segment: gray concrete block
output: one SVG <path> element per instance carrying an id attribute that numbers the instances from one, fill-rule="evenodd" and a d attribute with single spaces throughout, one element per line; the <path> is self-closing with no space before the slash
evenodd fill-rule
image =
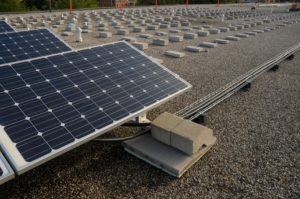
<path id="1" fill-rule="evenodd" d="M 142 34 L 140 35 L 139 36 L 139 37 L 149 39 L 147 38 L 152 38 L 154 36 L 150 34 Z"/>
<path id="2" fill-rule="evenodd" d="M 172 33 L 180 33 L 181 31 L 177 29 L 170 29 L 169 32 Z"/>
<path id="3" fill-rule="evenodd" d="M 200 45 L 200 47 L 213 48 L 217 47 L 217 43 L 205 42 L 201 42 L 203 43 L 200 43 L 199 47 Z"/>
<path id="4" fill-rule="evenodd" d="M 149 134 L 144 135 L 136 137 L 138 138 L 131 139 L 122 143 L 126 151 L 135 156 L 160 169 L 171 175 L 175 176 L 179 178 L 208 151 L 213 145 L 216 141 L 215 137 L 211 138 L 214 140 L 212 145 L 206 144 L 206 147 L 201 148 L 199 151 L 191 156 L 178 150 L 175 148 L 158 141 Z"/>
<path id="5" fill-rule="evenodd" d="M 140 50 L 144 50 L 148 49 L 148 44 L 147 43 L 139 42 L 135 42 L 131 44 L 136 47 L 136 48 Z"/>
<path id="6" fill-rule="evenodd" d="M 129 30 L 127 29 L 120 29 L 118 30 L 117 31 L 117 35 L 125 35 L 129 34 Z"/>
<path id="7" fill-rule="evenodd" d="M 167 29 L 170 28 L 170 24 L 160 24 L 160 26 L 159 27 L 163 29 Z"/>
<path id="8" fill-rule="evenodd" d="M 68 31 L 64 32 L 60 35 L 63 36 L 69 36 L 73 35 L 73 33 Z"/>
<path id="9" fill-rule="evenodd" d="M 209 29 L 213 27 L 210 25 L 203 25 L 203 27 Z"/>
<path id="10" fill-rule="evenodd" d="M 239 37 L 231 36 L 226 36 L 225 39 L 231 41 L 238 41 L 241 39 Z"/>
<path id="11" fill-rule="evenodd" d="M 165 46 L 169 45 L 169 41 L 165 39 L 153 39 L 153 45 L 164 46 Z"/>
<path id="12" fill-rule="evenodd" d="M 237 37 L 244 38 L 248 38 L 250 36 L 247 34 L 240 33 L 235 35 Z"/>
<path id="13" fill-rule="evenodd" d="M 152 137 L 159 141 L 169 145 L 171 144 L 171 130 L 180 123 L 182 122 L 182 118 L 166 112 L 162 113 L 164 114 L 159 115 L 156 119 L 152 121 L 151 126 L 151 133 Z"/>
<path id="14" fill-rule="evenodd" d="M 100 27 L 102 28 L 98 28 L 98 31 L 103 32 L 109 31 L 109 28 L 105 27 Z"/>
<path id="15" fill-rule="evenodd" d="M 196 30 L 204 30 L 203 27 L 197 26 L 193 26 L 192 28 Z"/>
<path id="16" fill-rule="evenodd" d="M 144 32 L 146 30 L 142 27 L 134 27 L 133 30 L 133 32 Z"/>
<path id="17" fill-rule="evenodd" d="M 171 27 L 178 27 L 176 28 L 181 27 L 181 24 L 179 23 L 171 23 Z"/>
<path id="18" fill-rule="evenodd" d="M 215 142 L 215 139 L 212 139 L 213 135 L 213 131 L 210 129 L 204 126 L 200 125 L 188 120 L 184 120 L 180 123 L 177 126 L 171 130 L 171 146 L 172 146 L 186 153 L 187 154 L 192 155 L 199 151 L 199 149 L 206 145 L 207 144 L 211 144 Z"/>
<path id="19" fill-rule="evenodd" d="M 212 28 L 208 30 L 210 33 L 211 34 L 219 34 L 221 32 L 219 31 L 221 30 Z"/>
<path id="20" fill-rule="evenodd" d="M 264 23 L 261 21 L 257 21 L 256 24 L 258 25 L 262 25 Z"/>
<path id="21" fill-rule="evenodd" d="M 229 28 L 225 27 L 221 27 L 219 28 L 221 32 L 229 32 Z"/>
<path id="22" fill-rule="evenodd" d="M 186 51 L 193 52 L 201 52 L 205 51 L 202 47 L 192 46 L 186 46 L 185 49 Z"/>
<path id="23" fill-rule="evenodd" d="M 252 31 L 248 32 L 245 32 L 245 34 L 247 34 L 251 36 L 254 36 L 258 34 L 255 32 L 250 32 Z"/>
<path id="24" fill-rule="evenodd" d="M 197 32 L 198 36 L 203 37 L 205 37 L 209 35 L 210 33 L 207 31 L 199 31 Z"/>
<path id="25" fill-rule="evenodd" d="M 179 42 L 183 41 L 183 36 L 177 35 L 170 35 L 169 37 L 169 41 L 174 42 Z"/>
<path id="26" fill-rule="evenodd" d="M 108 38 L 112 37 L 112 33 L 110 32 L 99 32 L 99 37 L 102 38 Z"/>
<path id="27" fill-rule="evenodd" d="M 84 29 L 83 28 L 82 33 L 91 33 L 93 31 L 88 29 Z"/>
<path id="28" fill-rule="evenodd" d="M 164 54 L 171 57 L 177 58 L 181 58 L 185 56 L 185 54 L 181 52 L 173 51 L 166 51 Z"/>
<path id="29" fill-rule="evenodd" d="M 158 30 L 158 26 L 154 25 L 148 25 L 147 28 L 147 30 Z"/>
<path id="30" fill-rule="evenodd" d="M 160 36 L 164 36 L 168 34 L 168 33 L 161 31 L 157 31 L 156 30 L 155 35 Z"/>
<path id="31" fill-rule="evenodd" d="M 220 44 L 228 44 L 229 42 L 229 40 L 219 39 L 215 39 L 214 42 Z"/>
<path id="32" fill-rule="evenodd" d="M 138 40 L 136 38 L 132 37 L 125 37 L 121 38 L 121 40 L 129 42 L 135 42 Z"/>
<path id="33" fill-rule="evenodd" d="M 184 38 L 187 39 L 194 39 L 198 37 L 198 35 L 194 33 L 184 33 Z"/>
<path id="34" fill-rule="evenodd" d="M 238 30 L 240 30 L 244 29 L 244 25 L 238 25 L 236 26 Z"/>
<path id="35" fill-rule="evenodd" d="M 237 29 L 237 27 L 233 26 L 231 26 L 229 27 L 230 31 L 236 31 Z"/>

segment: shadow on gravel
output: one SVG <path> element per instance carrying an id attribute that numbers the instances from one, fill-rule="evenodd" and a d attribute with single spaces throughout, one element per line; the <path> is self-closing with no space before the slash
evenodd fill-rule
<path id="1" fill-rule="evenodd" d="M 128 154 L 119 143 L 104 143 L 90 142 L 40 166 L 28 172 L 5 184 L 0 187 L 0 198 L 22 198 L 22 196 L 30 196 L 31 193 L 40 192 L 42 198 L 44 194 L 43 191 L 49 194 L 56 195 L 60 198 L 62 193 L 56 193 L 65 186 L 67 195 L 70 194 L 68 189 L 76 185 L 79 189 L 90 183 L 93 187 L 107 190 L 106 194 L 113 194 L 110 196 L 123 195 L 127 193 L 132 193 L 141 188 L 155 191 L 157 187 L 167 185 L 177 178 L 172 177 L 136 158 Z M 111 189 L 115 191 L 110 192 Z"/>

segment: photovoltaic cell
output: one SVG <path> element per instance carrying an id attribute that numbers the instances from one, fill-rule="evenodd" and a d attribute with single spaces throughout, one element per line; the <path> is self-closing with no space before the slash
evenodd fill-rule
<path id="1" fill-rule="evenodd" d="M 15 30 L 5 21 L 0 20 L 0 33 L 13 32 L 15 32 Z"/>
<path id="2" fill-rule="evenodd" d="M 63 42 L 53 34 L 47 29 L 39 29 L 37 30 L 33 30 L 17 32 L 6 33 L 0 34 L 0 65 L 3 65 L 9 63 L 21 61 L 34 58 L 56 54 L 64 52 L 71 51 L 71 48 Z M 32 69 L 30 66 L 25 66 L 19 65 L 14 66 L 18 67 L 19 72 L 20 72 Z"/>
<path id="3" fill-rule="evenodd" d="M 14 178 L 14 173 L 13 171 L 6 160 L 1 152 L 0 153 L 0 185 Z"/>
<path id="4" fill-rule="evenodd" d="M 3 133 L 0 133 L 0 143 L 9 156 L 16 170 L 20 173 L 42 163 L 45 159 L 49 159 L 82 143 L 88 141 L 129 120 L 153 108 L 190 88 L 189 84 L 170 71 L 155 62 L 125 42 L 118 42 L 112 44 L 41 58 L 16 64 L 6 65 L 0 68 L 0 123 L 3 128 Z"/>

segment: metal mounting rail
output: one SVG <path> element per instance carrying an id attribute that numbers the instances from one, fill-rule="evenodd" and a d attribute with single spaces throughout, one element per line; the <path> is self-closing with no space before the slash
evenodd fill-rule
<path id="1" fill-rule="evenodd" d="M 206 112 L 226 99 L 232 95 L 236 92 L 250 85 L 252 81 L 263 73 L 273 68 L 278 68 L 278 64 L 284 60 L 288 59 L 293 57 L 295 52 L 297 52 L 300 48 L 300 43 L 299 43 L 277 55 L 266 62 L 251 70 L 232 81 L 224 86 L 202 98 L 198 100 L 186 107 L 177 112 L 175 114 L 186 119 L 194 120 L 201 116 Z"/>

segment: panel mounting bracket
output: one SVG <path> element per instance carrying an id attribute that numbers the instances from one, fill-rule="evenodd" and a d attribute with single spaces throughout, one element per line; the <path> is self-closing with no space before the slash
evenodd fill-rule
<path id="1" fill-rule="evenodd" d="M 293 60 L 294 58 L 294 54 L 289 55 L 286 59 L 289 60 Z"/>
<path id="2" fill-rule="evenodd" d="M 147 117 L 147 113 L 144 113 L 136 117 L 132 120 L 131 121 L 124 124 L 121 126 L 134 127 L 145 126 L 149 126 L 151 122 Z"/>
<path id="3" fill-rule="evenodd" d="M 275 72 L 279 69 L 279 65 L 277 64 L 273 66 L 269 69 L 269 72 Z"/>
<path id="4" fill-rule="evenodd" d="M 246 92 L 250 90 L 251 88 L 251 82 L 247 82 L 243 85 L 244 86 L 240 88 L 240 91 Z"/>
<path id="5" fill-rule="evenodd" d="M 205 120 L 205 115 L 204 114 L 200 114 L 200 115 L 192 119 L 193 122 L 200 124 L 204 124 Z"/>

